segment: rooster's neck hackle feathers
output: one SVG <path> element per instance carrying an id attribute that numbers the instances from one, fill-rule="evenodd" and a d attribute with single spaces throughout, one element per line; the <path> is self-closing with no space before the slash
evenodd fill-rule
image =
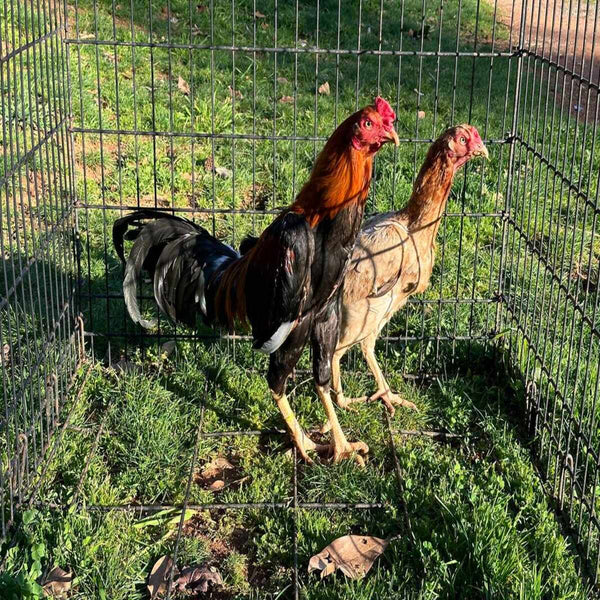
<path id="1" fill-rule="evenodd" d="M 403 212 L 407 217 L 410 230 L 416 232 L 420 230 L 427 230 L 432 236 L 436 235 L 445 206 L 451 190 L 454 176 L 454 168 L 446 153 L 442 150 L 437 150 L 435 144 L 430 150 L 413 186 L 413 191 L 408 204 Z"/>
<path id="2" fill-rule="evenodd" d="M 303 187 L 291 207 L 292 211 L 304 215 L 312 228 L 325 218 L 333 219 L 341 209 L 351 204 L 361 205 L 366 202 L 371 178 L 373 157 L 369 152 L 355 149 L 351 143 L 353 127 L 359 113 L 355 113 L 344 122 L 330 138 L 318 157 L 309 180 Z"/>

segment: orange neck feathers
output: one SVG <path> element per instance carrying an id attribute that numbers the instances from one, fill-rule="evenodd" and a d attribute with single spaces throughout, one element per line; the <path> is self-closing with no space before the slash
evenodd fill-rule
<path id="1" fill-rule="evenodd" d="M 416 231 L 426 228 L 430 230 L 434 237 L 437 233 L 442 215 L 446 205 L 452 186 L 455 171 L 452 163 L 444 152 L 435 153 L 430 151 L 415 181 L 412 194 L 408 204 L 404 211 L 408 217 L 409 229 Z"/>
<path id="2" fill-rule="evenodd" d="M 346 128 L 342 125 L 328 141 L 318 157 L 309 180 L 303 187 L 290 208 L 294 212 L 305 215 L 310 226 L 314 227 L 325 218 L 333 219 L 342 208 L 354 204 L 359 207 L 365 203 L 367 198 L 371 179 L 373 155 L 367 150 L 356 150 L 351 143 L 351 129 L 354 115 L 346 121 Z"/>

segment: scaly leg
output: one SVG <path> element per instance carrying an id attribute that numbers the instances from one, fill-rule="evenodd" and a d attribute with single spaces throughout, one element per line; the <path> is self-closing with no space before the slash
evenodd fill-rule
<path id="1" fill-rule="evenodd" d="M 317 385 L 316 390 L 323 405 L 327 416 L 328 422 L 331 426 L 333 441 L 331 446 L 331 450 L 333 455 L 333 462 L 336 463 L 343 459 L 354 457 L 360 466 L 364 466 L 365 463 L 362 454 L 366 455 L 369 451 L 368 445 L 361 441 L 355 442 L 348 442 L 339 423 L 329 391 L 328 386 L 323 386 Z"/>
<path id="2" fill-rule="evenodd" d="M 328 421 L 331 425 L 332 444 L 326 448 L 333 457 L 334 462 L 353 456 L 360 465 L 364 465 L 364 459 L 360 454 L 368 454 L 368 446 L 362 442 L 349 443 L 342 430 L 336 415 L 329 389 L 332 376 L 332 368 L 333 358 L 338 339 L 340 291 L 334 301 L 329 305 L 328 309 L 321 319 L 314 324 L 312 335 L 313 365 L 313 374 L 317 392 L 325 410 Z M 339 356 L 337 362 L 339 385 Z M 318 453 L 321 449 L 316 448 Z"/>
<path id="3" fill-rule="evenodd" d="M 343 404 L 345 402 L 343 392 L 341 381 L 340 361 L 347 349 L 337 349 L 332 357 L 331 364 L 331 392 L 338 406 L 346 408 Z M 331 429 L 331 424 L 328 419 L 320 429 L 320 433 L 328 433 Z"/>
<path id="4" fill-rule="evenodd" d="M 364 356 L 377 384 L 377 391 L 370 396 L 366 396 L 355 398 L 337 398 L 338 407 L 347 408 L 350 404 L 359 402 L 374 401 L 378 399 L 382 400 L 391 416 L 395 414 L 395 409 L 394 405 L 401 406 L 417 410 L 417 406 L 413 403 L 392 392 L 377 361 L 375 353 L 375 346 L 376 336 L 370 336 L 361 343 L 361 348 Z"/>
<path id="5" fill-rule="evenodd" d="M 292 410 L 285 394 L 278 395 L 271 389 L 272 395 L 282 415 L 294 442 L 300 454 L 305 461 L 310 464 L 314 461 L 308 455 L 307 451 L 316 449 L 317 445 L 308 437 L 298 422 Z"/>
<path id="6" fill-rule="evenodd" d="M 269 367 L 267 375 L 267 381 L 272 395 L 281 413 L 295 445 L 303 459 L 308 463 L 313 463 L 312 459 L 308 455 L 308 451 L 317 449 L 315 444 L 305 433 L 298 422 L 290 406 L 285 393 L 286 382 L 300 356 L 309 333 L 311 324 L 309 320 L 305 320 L 294 329 L 280 348 L 270 355 Z"/>

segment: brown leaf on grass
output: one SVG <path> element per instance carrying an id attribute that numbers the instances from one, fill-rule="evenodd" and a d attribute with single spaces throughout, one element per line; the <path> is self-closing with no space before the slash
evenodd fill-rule
<path id="1" fill-rule="evenodd" d="M 283 96 L 280 100 L 280 102 L 285 103 L 294 103 L 294 99 L 293 96 Z"/>
<path id="2" fill-rule="evenodd" d="M 330 95 L 330 86 L 329 82 L 325 81 L 320 87 L 319 85 L 318 92 L 321 94 L 326 95 Z"/>
<path id="3" fill-rule="evenodd" d="M 222 490 L 225 486 L 225 482 L 219 479 L 214 481 L 206 488 L 210 491 L 214 492 Z"/>
<path id="4" fill-rule="evenodd" d="M 261 28 L 264 30 L 268 29 L 269 25 L 268 23 L 264 22 L 261 23 Z"/>
<path id="5" fill-rule="evenodd" d="M 234 467 L 226 458 L 222 457 L 217 457 L 207 464 L 201 473 L 202 478 L 206 479 L 210 479 L 219 476 L 223 471 L 227 470 L 234 469 Z"/>
<path id="6" fill-rule="evenodd" d="M 289 83 L 288 79 L 287 79 L 284 77 L 277 77 L 277 82 L 281 84 L 285 84 Z"/>
<path id="7" fill-rule="evenodd" d="M 2 346 L 2 351 L 0 355 L 0 360 L 1 364 L 5 365 L 9 365 L 10 361 L 11 349 L 10 345 L 7 343 Z"/>
<path id="8" fill-rule="evenodd" d="M 243 95 L 242 94 L 239 90 L 235 89 L 234 89 L 230 86 L 228 86 L 229 91 L 232 98 L 239 99 L 239 100 L 243 99 Z"/>
<path id="9" fill-rule="evenodd" d="M 320 552 L 310 558 L 308 569 L 309 573 L 315 570 L 321 571 L 321 578 L 331 574 L 338 568 L 349 578 L 356 579 L 363 577 L 371 568 L 374 562 L 385 550 L 390 541 L 372 536 L 346 535 L 335 540 Z"/>
<path id="10" fill-rule="evenodd" d="M 215 174 L 219 177 L 225 179 L 230 178 L 232 175 L 232 171 L 229 169 L 225 167 L 215 167 L 214 170 Z"/>
<path id="11" fill-rule="evenodd" d="M 175 568 L 173 561 L 170 557 L 165 555 L 161 557 L 155 562 L 147 581 L 147 588 L 150 594 L 151 600 L 165 593 L 167 587 L 167 583 L 171 570 Z"/>
<path id="12" fill-rule="evenodd" d="M 204 593 L 208 592 L 209 586 L 213 587 L 224 584 L 222 578 L 216 567 L 200 566 L 183 567 L 180 575 L 174 582 L 175 589 L 180 592 L 195 593 Z"/>
<path id="13" fill-rule="evenodd" d="M 258 18 L 265 18 L 265 15 L 259 11 L 257 9 L 254 14 L 255 17 Z"/>
<path id="14" fill-rule="evenodd" d="M 426 115 L 425 111 L 421 110 L 419 110 L 417 114 L 419 120 L 420 119 L 424 119 Z"/>
<path id="15" fill-rule="evenodd" d="M 45 596 L 57 598 L 62 598 L 70 591 L 72 584 L 73 576 L 72 572 L 65 571 L 59 567 L 54 567 L 48 574 L 41 585 Z"/>
<path id="16" fill-rule="evenodd" d="M 190 88 L 188 83 L 180 76 L 178 76 L 178 88 L 183 94 L 188 95 L 190 94 Z"/>

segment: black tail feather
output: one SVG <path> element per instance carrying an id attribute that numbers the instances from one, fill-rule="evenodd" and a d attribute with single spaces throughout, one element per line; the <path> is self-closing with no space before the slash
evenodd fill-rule
<path id="1" fill-rule="evenodd" d="M 257 243 L 259 238 L 255 236 L 249 235 L 244 237 L 241 242 L 239 247 L 239 251 L 242 256 L 248 253 Z"/>
<path id="2" fill-rule="evenodd" d="M 208 314 L 205 284 L 212 279 L 216 272 L 224 268 L 239 257 L 238 253 L 212 236 L 203 228 L 189 220 L 156 210 L 144 209 L 130 214 L 117 220 L 113 227 L 113 242 L 117 253 L 126 266 L 123 287 L 125 301 L 131 318 L 146 328 L 155 327 L 156 321 L 142 319 L 137 300 L 137 282 L 143 269 L 153 278 L 155 299 L 161 310 L 174 320 L 194 327 L 198 311 L 206 318 Z M 129 256 L 125 259 L 124 240 L 135 240 Z"/>

